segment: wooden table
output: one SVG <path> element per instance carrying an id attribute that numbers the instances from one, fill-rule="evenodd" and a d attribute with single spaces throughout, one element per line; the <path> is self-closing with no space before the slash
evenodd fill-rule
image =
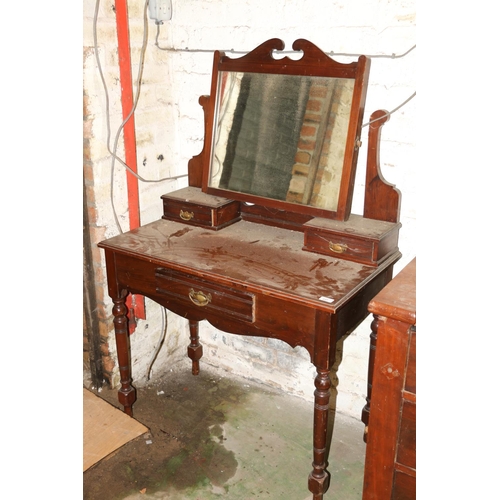
<path id="1" fill-rule="evenodd" d="M 128 293 L 142 294 L 189 320 L 191 340 L 188 348 L 193 374 L 198 374 L 202 349 L 198 334 L 198 322 L 205 319 L 222 331 L 243 335 L 277 338 L 294 347 L 298 345 L 306 348 L 317 371 L 314 396 L 313 467 L 308 484 L 315 500 L 320 500 L 328 488 L 330 477 L 327 469 L 327 431 L 331 382 L 329 374 L 335 360 L 336 342 L 355 328 L 366 316 L 369 301 L 391 280 L 394 264 L 402 255 L 397 251 L 390 255 L 377 267 L 370 266 L 309 252 L 303 250 L 303 233 L 245 221 L 241 221 L 219 231 L 215 231 L 166 220 L 160 220 L 99 243 L 105 251 L 109 292 L 114 304 L 113 311 L 121 384 L 118 395 L 126 413 L 132 416 L 132 406 L 136 399 L 136 391 L 132 385 L 127 310 L 125 302 Z"/>

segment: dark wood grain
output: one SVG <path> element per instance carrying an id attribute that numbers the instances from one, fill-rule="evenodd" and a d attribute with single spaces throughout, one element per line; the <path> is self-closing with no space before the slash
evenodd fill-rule
<path id="1" fill-rule="evenodd" d="M 382 302 L 370 302 L 392 280 L 393 266 L 401 256 L 397 244 L 400 224 L 393 224 L 387 231 L 383 222 L 397 223 L 399 216 L 399 193 L 384 181 L 379 166 L 380 127 L 387 118 L 378 112 L 371 116 L 379 119 L 370 126 L 364 218 L 346 223 L 350 216 L 357 158 L 370 62 L 364 55 L 348 65 L 336 62 L 307 40 L 297 39 L 291 47 L 304 53 L 300 59 L 276 58 L 274 52 L 284 50 L 284 43 L 276 38 L 267 41 L 243 57 L 232 59 L 219 50 L 214 53 L 210 95 L 199 98 L 204 114 L 204 145 L 202 151 L 190 160 L 188 166 L 189 188 L 163 196 L 165 218 L 99 243 L 105 253 L 109 294 L 114 304 L 113 313 L 121 386 L 117 395 L 126 413 L 132 416 L 136 393 L 133 383 L 126 300 L 128 294 L 144 295 L 189 321 L 190 342 L 187 348 L 194 376 L 200 372 L 203 353 L 198 331 L 200 321 L 206 320 L 219 330 L 236 334 L 279 339 L 293 347 L 302 346 L 307 350 L 315 369 L 312 468 L 307 481 L 314 500 L 322 500 L 330 484 L 328 466 L 329 434 L 329 406 L 332 388 L 331 377 L 335 377 L 337 344 L 360 324 L 370 311 L 377 315 L 396 311 L 394 318 L 384 322 L 389 334 L 375 321 L 372 336 L 372 353 L 383 331 L 384 340 L 370 359 L 368 401 L 362 417 L 370 429 L 374 428 L 382 410 L 377 398 L 379 387 L 390 384 L 389 412 L 395 410 L 401 395 L 404 377 L 393 375 L 406 373 L 404 350 L 415 330 L 401 331 L 401 321 L 413 319 L 404 302 L 390 304 L 390 312 Z M 244 197 L 235 203 L 225 190 L 208 189 L 208 181 L 219 71 L 263 72 L 290 75 L 324 76 L 355 79 L 354 92 L 337 212 L 281 201 Z M 334 219 L 341 225 L 332 231 L 352 245 L 349 259 L 322 253 L 317 241 L 304 251 L 305 226 L 314 216 Z M 382 425 L 382 434 L 369 430 L 367 468 L 371 471 L 374 463 L 384 463 L 394 472 L 394 455 L 379 435 L 392 435 L 398 428 L 397 412 Z M 366 483 L 372 499 L 383 500 L 377 492 L 384 490 L 387 473 L 369 473 Z M 395 483 L 405 495 L 411 490 L 412 470 L 407 464 L 399 463 Z M 401 443 L 412 442 L 412 413 L 406 411 L 407 425 L 401 437 Z M 376 363 L 388 357 L 392 376 L 377 370 Z M 409 402 L 415 403 L 411 396 L 415 377 L 409 369 L 406 388 Z M 354 238 L 352 225 L 364 227 Z M 193 219 L 184 220 L 184 212 L 193 212 Z"/>
<path id="2" fill-rule="evenodd" d="M 163 219 L 171 220 L 184 223 L 195 226 L 204 227 L 208 229 L 219 230 L 240 220 L 240 203 L 236 201 L 209 195 L 202 192 L 200 188 L 189 186 L 170 193 L 162 195 L 163 205 Z"/>
<path id="3" fill-rule="evenodd" d="M 202 184 L 204 159 L 205 160 L 207 153 L 207 141 L 205 141 L 202 151 L 197 155 L 191 158 L 188 163 L 188 180 L 189 186 L 201 188 Z M 204 129 L 205 137 L 209 137 L 209 133 L 212 131 L 208 121 L 210 117 L 211 109 L 211 103 L 208 95 L 204 95 L 199 97 L 199 102 L 203 109 L 204 117 Z"/>
<path id="4" fill-rule="evenodd" d="M 366 218 L 386 221 L 391 222 L 399 222 L 401 197 L 401 193 L 394 185 L 387 182 L 383 176 L 380 167 L 380 150 L 381 128 L 385 122 L 389 120 L 390 116 L 388 112 L 383 110 L 377 110 L 370 116 L 370 120 L 368 140 L 367 164 L 365 186 L 364 209 L 363 216 Z"/>
<path id="5" fill-rule="evenodd" d="M 217 68 L 221 71 L 241 71 L 318 76 L 330 76 L 344 78 L 355 78 L 359 73 L 358 62 L 342 63 L 335 61 L 314 44 L 304 39 L 298 39 L 292 43 L 292 49 L 296 51 L 303 51 L 301 59 L 292 59 L 287 56 L 279 57 L 274 57 L 274 51 L 278 52 L 285 49 L 285 44 L 281 39 L 275 38 L 266 41 L 245 55 L 238 58 L 229 57 L 223 52 L 219 52 L 220 57 Z M 366 56 L 361 56 L 362 62 L 367 60 Z"/>
<path id="6" fill-rule="evenodd" d="M 397 251 L 378 268 L 302 251 L 303 236 L 300 232 L 242 221 L 217 232 L 172 221 L 160 220 L 100 243 L 107 256 L 110 295 L 115 303 L 115 328 L 122 385 L 119 398 L 130 416 L 136 392 L 132 385 L 124 299 L 126 292 L 142 294 L 189 320 L 191 341 L 187 351 L 192 363 L 192 373 L 199 374 L 202 351 L 198 335 L 198 321 L 207 320 L 220 330 L 232 333 L 281 339 L 293 347 L 300 345 L 307 350 L 316 369 L 313 441 L 313 469 L 307 481 L 314 498 L 321 499 L 329 484 L 327 452 L 328 405 L 331 385 L 329 375 L 334 363 L 337 341 L 356 327 L 368 314 L 368 302 L 391 280 L 393 264 L 401 257 Z"/>
<path id="7" fill-rule="evenodd" d="M 321 218 L 315 218 L 304 224 L 304 250 L 329 255 L 337 254 L 337 257 L 373 266 L 377 266 L 387 256 L 398 250 L 399 231 L 401 224 L 365 218 L 358 215 L 351 215 L 348 221 L 339 221 Z"/>
<path id="8" fill-rule="evenodd" d="M 363 411 L 363 420 L 367 426 L 366 440 L 367 444 L 363 493 L 363 500 L 414 500 L 416 496 L 415 486 L 416 470 L 416 333 L 416 301 L 415 294 L 416 272 L 416 259 L 414 259 L 371 301 L 368 308 L 376 316 L 373 325 L 376 344 L 376 350 L 371 352 L 370 369 L 368 378 L 371 385 L 368 392 L 367 405 Z"/>
<path id="9" fill-rule="evenodd" d="M 251 52 L 239 58 L 228 58 L 223 51 L 215 51 L 214 56 L 210 100 L 205 109 L 208 117 L 205 138 L 203 169 L 202 190 L 207 193 L 248 202 L 269 208 L 297 214 L 345 220 L 350 217 L 357 161 L 359 150 L 359 141 L 366 98 L 370 61 L 366 56 L 360 56 L 357 61 L 346 64 L 334 60 L 309 41 L 302 39 L 296 40 L 291 47 L 304 52 L 300 59 L 292 59 L 288 57 L 276 58 L 272 52 L 284 50 L 284 41 L 274 38 L 263 43 Z M 214 128 L 219 72 L 225 71 L 293 75 L 302 75 L 354 79 L 354 87 L 349 124 L 347 133 L 337 209 L 334 211 L 304 204 L 300 204 L 212 187 L 209 184 L 210 168 Z"/>

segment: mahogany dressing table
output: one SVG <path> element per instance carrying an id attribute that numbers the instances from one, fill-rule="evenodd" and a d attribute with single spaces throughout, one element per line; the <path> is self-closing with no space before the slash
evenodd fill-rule
<path id="1" fill-rule="evenodd" d="M 203 352 L 198 333 L 198 323 L 204 319 L 222 331 L 236 334 L 274 338 L 307 349 L 317 372 L 314 384 L 313 462 L 307 485 L 315 500 L 322 499 L 329 486 L 327 434 L 331 383 L 330 376 L 338 340 L 355 329 L 367 315 L 369 301 L 392 280 L 393 266 L 401 256 L 398 247 L 400 193 L 380 175 L 378 159 L 380 128 L 389 116 L 384 110 L 373 113 L 369 132 L 364 215 L 350 215 L 352 195 L 370 61 L 362 55 L 355 63 L 340 64 L 305 39 L 294 42 L 293 49 L 304 53 L 300 59 L 274 58 L 275 52 L 285 49 L 282 41 L 272 38 L 241 58 L 230 59 L 221 52 L 215 52 L 211 94 L 199 98 L 205 114 L 205 141 L 202 153 L 189 161 L 189 187 L 162 196 L 164 211 L 162 219 L 99 243 L 105 252 L 109 293 L 113 301 L 113 311 L 121 384 L 118 395 L 125 412 L 130 415 L 137 395 L 132 383 L 126 298 L 129 293 L 144 295 L 189 321 L 190 343 L 186 351 L 192 362 L 192 374 L 197 375 Z"/>

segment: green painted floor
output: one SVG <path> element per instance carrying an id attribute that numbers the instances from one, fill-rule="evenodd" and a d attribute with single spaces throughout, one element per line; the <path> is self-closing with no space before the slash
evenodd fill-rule
<path id="1" fill-rule="evenodd" d="M 134 417 L 150 429 L 150 433 L 136 439 L 99 463 L 84 474 L 84 500 L 217 500 L 222 499 L 233 500 L 262 499 L 304 500 L 312 498 L 307 486 L 307 479 L 312 467 L 312 428 L 313 404 L 253 382 L 228 376 L 222 377 L 203 371 L 195 378 L 188 372 L 171 374 L 145 388 L 140 388 L 134 408 Z M 365 448 L 363 437 L 364 426 L 359 420 L 337 413 L 329 460 L 331 477 L 330 488 L 324 496 L 325 500 L 342 500 L 361 499 Z M 104 390 L 98 395 L 118 406 L 115 391 Z"/>

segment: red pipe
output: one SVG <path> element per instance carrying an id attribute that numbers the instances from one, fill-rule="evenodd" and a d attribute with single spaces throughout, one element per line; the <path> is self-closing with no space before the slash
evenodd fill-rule
<path id="1" fill-rule="evenodd" d="M 115 0 L 118 47 L 119 64 L 121 87 L 121 98 L 123 119 L 127 118 L 133 107 L 133 92 L 128 19 L 127 0 Z M 137 172 L 137 159 L 134 115 L 133 114 L 124 126 L 123 130 L 125 154 L 125 163 L 135 172 Z M 129 208 L 130 229 L 134 229 L 140 226 L 139 202 L 138 189 L 138 179 L 127 170 L 127 180 Z"/>
<path id="2" fill-rule="evenodd" d="M 132 69 L 130 51 L 130 45 L 127 0 L 115 0 L 115 7 L 117 31 L 119 65 L 121 86 L 121 98 L 123 119 L 125 120 L 133 108 L 133 96 Z M 129 226 L 131 230 L 140 226 L 139 190 L 137 178 L 127 170 L 126 175 L 129 212 Z M 125 162 L 131 170 L 137 173 L 137 157 L 134 114 L 123 127 Z M 145 319 L 144 296 L 129 295 L 127 302 L 129 310 L 129 320 L 130 334 L 135 330 L 135 318 Z"/>

